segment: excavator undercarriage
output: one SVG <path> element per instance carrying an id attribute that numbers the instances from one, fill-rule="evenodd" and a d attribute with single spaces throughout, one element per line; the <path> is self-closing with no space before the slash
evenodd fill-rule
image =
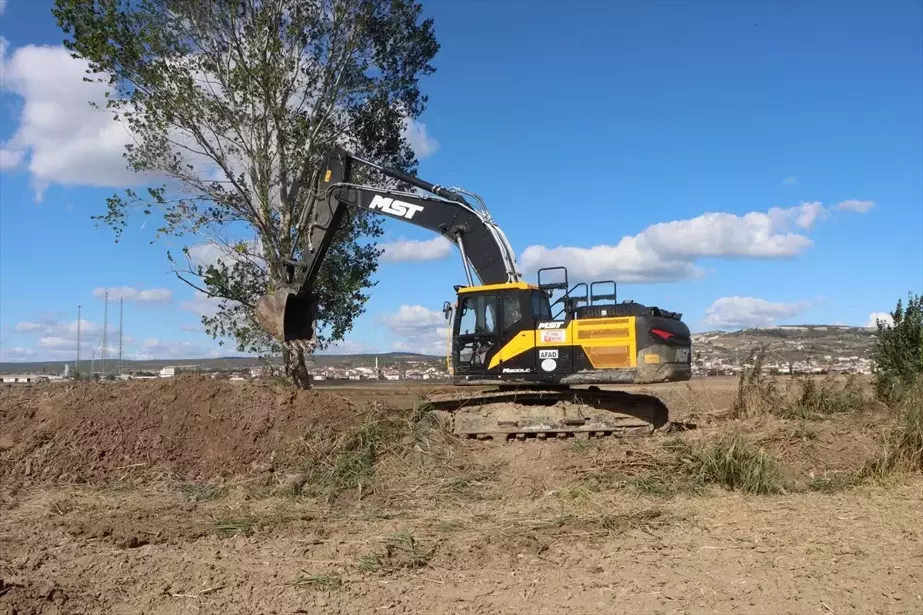
<path id="1" fill-rule="evenodd" d="M 567 438 L 588 439 L 592 437 L 623 436 L 645 436 L 657 432 L 666 432 L 693 427 L 689 424 L 670 422 L 668 410 L 660 399 L 652 395 L 603 390 L 595 386 L 586 389 L 558 388 L 483 391 L 471 394 L 460 392 L 428 395 L 425 402 L 432 410 L 444 412 L 455 434 L 467 438 L 502 440 L 536 438 Z"/>
<path id="2" fill-rule="evenodd" d="M 468 284 L 455 286 L 456 301 L 443 304 L 443 312 L 452 329 L 447 361 L 457 391 L 429 396 L 426 405 L 450 418 L 454 432 L 460 436 L 497 439 L 554 438 L 617 435 L 643 435 L 691 426 L 670 422 L 668 409 L 657 396 L 602 388 L 683 381 L 691 377 L 691 338 L 680 314 L 630 301 L 616 302 L 616 282 L 609 280 L 569 285 L 566 267 L 539 269 L 537 285 L 526 283 L 519 272 L 512 247 L 479 196 L 461 189 L 441 187 L 335 149 L 314 181 L 311 198 L 300 215 L 298 254 L 281 262 L 288 273 L 287 284 L 262 298 L 255 309 L 259 323 L 285 345 L 311 351 L 316 333 L 316 314 L 322 298 L 316 294 L 315 283 L 331 241 L 348 208 L 363 209 L 434 231 L 457 245 Z M 416 191 L 379 188 L 352 183 L 352 164 L 362 163 Z"/>

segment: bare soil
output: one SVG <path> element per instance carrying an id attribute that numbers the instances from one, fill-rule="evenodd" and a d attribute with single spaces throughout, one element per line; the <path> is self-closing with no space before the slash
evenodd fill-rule
<path id="1" fill-rule="evenodd" d="M 700 428 L 677 437 L 694 444 L 725 433 L 738 432 L 782 461 L 790 490 L 780 495 L 755 497 L 713 486 L 704 492 L 659 489 L 673 480 L 657 463 L 669 438 L 497 442 L 459 441 L 400 408 L 413 405 L 427 386 L 335 388 L 296 393 L 268 385 L 238 384 L 188 377 L 166 381 L 4 388 L 0 396 L 0 614 L 347 613 L 908 613 L 923 613 L 923 477 L 916 474 L 816 490 L 816 479 L 849 476 L 874 454 L 893 417 L 884 409 L 873 408 L 820 421 L 788 421 L 770 417 L 736 422 L 725 417 L 737 383 L 717 379 L 646 389 L 663 397 L 678 416 L 695 418 Z M 368 442 L 360 438 L 347 457 L 329 442 L 347 442 L 380 415 L 399 417 L 377 443 L 372 468 L 363 465 Z M 307 449 L 318 468 L 335 469 L 342 481 L 325 483 L 326 489 L 290 489 L 293 478 L 329 481 L 331 476 L 292 462 Z"/>
<path id="2" fill-rule="evenodd" d="M 225 381 L 189 375 L 176 378 L 118 383 L 47 384 L 33 387 L 8 385 L 0 391 L 0 420 L 5 432 L 0 450 L 0 480 L 24 478 L 24 485 L 51 480 L 70 482 L 155 477 L 166 473 L 189 480 L 235 475 L 247 471 L 254 464 L 270 464 L 272 453 L 318 426 L 347 431 L 360 422 L 368 409 L 340 395 L 270 386 L 241 386 Z"/>

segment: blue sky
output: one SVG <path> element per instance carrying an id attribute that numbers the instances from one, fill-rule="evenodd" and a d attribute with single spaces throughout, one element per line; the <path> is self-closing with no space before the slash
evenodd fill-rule
<path id="1" fill-rule="evenodd" d="M 412 134 L 421 159 L 420 176 L 435 183 L 461 186 L 481 194 L 510 240 L 529 280 L 535 267 L 565 264 L 574 279 L 618 278 L 620 296 L 682 312 L 693 330 L 799 323 L 867 325 L 871 313 L 892 310 L 897 299 L 923 286 L 923 2 L 692 2 L 480 3 L 424 2 L 442 47 L 435 61 L 437 73 L 422 82 L 430 104 Z M 104 301 L 93 290 L 107 288 L 125 299 L 126 356 L 176 358 L 229 353 L 196 328 L 205 303 L 171 275 L 164 250 L 184 245 L 177 239 L 152 241 L 154 221 L 133 220 L 120 243 L 91 220 L 125 176 L 116 140 L 92 114 L 45 0 L 7 0 L 2 12 L 3 84 L 0 100 L 0 360 L 71 359 L 75 353 L 76 305 L 83 304 L 84 357 L 99 343 Z M 342 349 L 370 351 L 401 349 L 441 352 L 446 341 L 439 308 L 464 278 L 458 254 L 437 243 L 404 245 L 381 264 L 373 296 Z M 433 240 L 425 231 L 389 220 L 385 243 Z M 118 302 L 110 302 L 109 323 L 117 324 Z"/>

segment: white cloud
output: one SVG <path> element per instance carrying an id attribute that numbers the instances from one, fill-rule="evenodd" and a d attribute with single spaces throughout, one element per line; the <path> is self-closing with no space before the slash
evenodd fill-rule
<path id="1" fill-rule="evenodd" d="M 541 245 L 527 246 L 520 258 L 522 270 L 527 274 L 549 266 L 566 266 L 572 279 L 611 278 L 619 282 L 663 282 L 702 277 L 706 272 L 695 263 L 702 258 L 791 258 L 813 246 L 813 241 L 805 234 L 814 224 L 830 215 L 831 209 L 850 209 L 841 205 L 829 209 L 816 201 L 787 208 L 772 208 L 766 212 L 752 212 L 742 215 L 719 212 L 709 212 L 691 219 L 659 223 L 649 226 L 637 235 L 624 237 L 615 245 L 599 245 L 588 248 L 565 246 L 551 248 Z"/>
<path id="2" fill-rule="evenodd" d="M 129 358 L 133 360 L 174 359 L 190 359 L 201 358 L 209 354 L 202 346 L 193 342 L 169 340 L 163 340 L 156 338 L 147 338 L 141 345 L 140 350 L 131 354 Z"/>
<path id="3" fill-rule="evenodd" d="M 129 171 L 123 157 L 124 147 L 131 139 L 123 122 L 113 120 L 111 112 L 92 108 L 88 103 L 92 101 L 105 108 L 107 85 L 82 81 L 89 63 L 72 57 L 64 47 L 27 45 L 4 54 L 0 87 L 21 97 L 23 102 L 17 130 L 3 147 L 5 164 L 20 163 L 28 156 L 28 169 L 39 200 L 44 189 L 51 184 L 103 186 L 129 186 L 141 182 L 144 178 Z"/>
<path id="4" fill-rule="evenodd" d="M 262 241 L 258 239 L 236 242 L 226 242 L 220 243 L 215 241 L 192 245 L 188 247 L 188 264 L 194 271 L 199 265 L 204 269 L 222 262 L 229 267 L 233 266 L 235 262 L 251 262 L 263 267 L 265 261 L 262 255 Z"/>
<path id="5" fill-rule="evenodd" d="M 403 136 L 407 140 L 414 151 L 418 159 L 424 159 L 436 153 L 440 146 L 437 140 L 428 135 L 426 125 L 413 119 L 410 119 L 404 122 Z"/>
<path id="6" fill-rule="evenodd" d="M 28 321 L 23 321 L 25 322 L 20 322 L 15 325 L 15 330 L 18 332 L 27 332 L 40 331 L 46 326 L 41 323 Z"/>
<path id="7" fill-rule="evenodd" d="M 865 326 L 869 328 L 877 329 L 877 322 L 880 321 L 889 326 L 893 326 L 894 323 L 893 318 L 890 313 L 884 312 L 871 312 L 869 316 L 868 320 Z"/>
<path id="8" fill-rule="evenodd" d="M 0 0 L 0 16 L 4 13 L 7 6 L 7 0 Z"/>
<path id="9" fill-rule="evenodd" d="M 20 321 L 13 327 L 16 333 L 35 338 L 34 348 L 28 349 L 31 354 L 29 358 L 40 360 L 54 360 L 61 359 L 70 360 L 76 357 L 78 344 L 78 320 L 62 322 L 49 318 L 30 321 Z M 101 355 L 103 326 L 99 323 L 83 319 L 79 321 L 80 335 L 80 352 L 83 358 L 89 359 L 94 353 L 97 358 Z M 110 359 L 118 356 L 118 325 L 109 324 L 106 346 Z M 127 334 L 122 336 L 123 348 L 134 343 L 133 338 Z"/>
<path id="10" fill-rule="evenodd" d="M 804 203 L 798 208 L 799 210 L 795 216 L 795 224 L 799 227 L 806 230 L 810 230 L 817 221 L 825 219 L 829 216 L 829 211 L 819 202 L 812 202 L 808 203 Z"/>
<path id="11" fill-rule="evenodd" d="M 785 178 L 784 178 L 782 182 L 785 185 L 796 185 L 797 183 L 797 178 L 793 176 L 789 176 Z"/>
<path id="12" fill-rule="evenodd" d="M 36 352 L 30 348 L 16 347 L 11 348 L 0 348 L 0 362 L 7 362 L 28 361 L 36 358 Z"/>
<path id="13" fill-rule="evenodd" d="M 137 289 L 133 287 L 121 286 L 122 287 L 98 288 L 93 289 L 93 295 L 102 299 L 107 291 L 109 300 L 117 302 L 120 299 L 130 302 L 143 303 L 162 303 L 172 301 L 172 290 L 160 288 L 148 289 Z"/>
<path id="14" fill-rule="evenodd" d="M 319 355 L 356 354 L 362 354 L 374 351 L 369 345 L 360 341 L 347 339 L 335 342 L 331 344 L 326 348 L 315 352 Z"/>
<path id="15" fill-rule="evenodd" d="M 202 316 L 213 316 L 217 313 L 222 301 L 222 298 L 212 297 L 200 291 L 195 291 L 193 299 L 181 303 L 180 306 L 182 309 L 194 312 Z"/>
<path id="16" fill-rule="evenodd" d="M 210 266 L 215 264 L 220 260 L 224 260 L 225 250 L 217 243 L 211 242 L 190 246 L 188 249 L 188 255 L 190 263 L 193 269 L 200 266 L 206 269 Z"/>
<path id="17" fill-rule="evenodd" d="M 789 318 L 803 312 L 810 304 L 806 302 L 791 303 L 771 302 L 760 298 L 732 296 L 717 299 L 705 310 L 706 316 L 705 322 L 710 326 L 736 328 L 765 327 L 772 326 L 779 320 Z"/>
<path id="18" fill-rule="evenodd" d="M 393 350 L 441 356 L 445 354 L 447 346 L 450 328 L 442 313 L 434 311 L 419 305 L 401 305 L 397 312 L 383 316 L 380 320 L 388 327 L 393 334 L 399 338 L 393 345 Z"/>
<path id="19" fill-rule="evenodd" d="M 854 211 L 860 213 L 865 213 L 874 207 L 875 203 L 873 201 L 857 200 L 847 200 L 838 204 L 835 209 L 839 210 Z"/>
<path id="20" fill-rule="evenodd" d="M 10 170 L 16 168 L 21 162 L 24 155 L 22 151 L 17 151 L 4 148 L 0 148 L 0 171 Z"/>
<path id="21" fill-rule="evenodd" d="M 17 323 L 14 328 L 16 332 L 25 333 L 36 333 L 45 336 L 73 336 L 75 340 L 78 330 L 78 323 L 81 335 L 96 335 L 101 334 L 102 330 L 101 324 L 83 319 L 79 321 L 75 320 L 67 322 L 61 322 L 51 319 L 45 319 L 37 321 L 22 321 Z M 110 332 L 116 330 L 110 324 Z"/>
<path id="22" fill-rule="evenodd" d="M 379 244 L 384 251 L 381 257 L 382 261 L 392 262 L 436 260 L 444 258 L 450 254 L 453 248 L 453 244 L 441 235 L 432 239 L 420 241 L 416 240 L 400 240 L 393 242 Z"/>

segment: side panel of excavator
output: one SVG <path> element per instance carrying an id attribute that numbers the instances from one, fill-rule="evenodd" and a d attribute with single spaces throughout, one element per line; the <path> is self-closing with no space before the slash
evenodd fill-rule
<path id="1" fill-rule="evenodd" d="M 552 320 L 538 288 L 522 283 L 489 287 L 470 287 L 459 289 L 453 349 L 455 382 L 459 384 L 501 384 L 515 382 L 555 385 L 600 384 L 637 384 L 688 380 L 691 376 L 691 342 L 688 327 L 677 318 L 639 313 L 631 316 L 608 316 L 623 311 L 643 312 L 646 308 L 637 304 L 598 306 L 577 311 L 575 315 L 561 320 Z"/>

